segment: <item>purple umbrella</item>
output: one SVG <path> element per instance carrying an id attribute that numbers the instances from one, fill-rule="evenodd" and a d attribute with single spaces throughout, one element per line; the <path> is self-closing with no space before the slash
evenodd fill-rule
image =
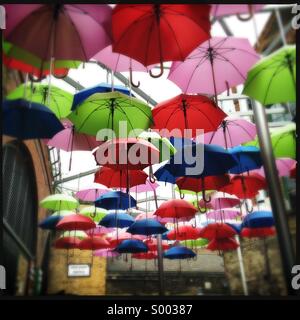
<path id="1" fill-rule="evenodd" d="M 152 183 L 148 180 L 147 179 L 145 184 L 138 185 L 130 188 L 130 192 L 135 193 L 151 192 L 155 191 L 158 186 L 159 188 L 159 184 L 155 183 L 157 182 Z M 126 190 L 124 187 L 121 191 L 125 192 Z"/>
<path id="2" fill-rule="evenodd" d="M 207 216 L 207 218 L 216 220 L 220 221 L 229 220 L 237 219 L 236 218 L 241 215 L 239 210 L 225 209 L 226 210 L 222 209 L 223 210 L 219 210 L 211 211 L 206 214 Z"/>
<path id="3" fill-rule="evenodd" d="M 173 62 L 170 71 L 168 78 L 180 87 L 184 93 L 198 93 L 214 95 L 217 102 L 217 95 L 227 90 L 232 87 L 243 83 L 246 79 L 248 70 L 259 60 L 259 56 L 250 44 L 248 39 L 231 37 L 214 37 L 203 43 L 198 47 L 182 62 Z"/>
<path id="4" fill-rule="evenodd" d="M 109 45 L 94 56 L 93 59 L 100 62 L 104 64 L 112 70 L 116 72 L 125 72 L 129 71 L 130 73 L 130 79 L 131 85 L 135 87 L 139 87 L 140 83 L 136 84 L 133 83 L 132 78 L 132 71 L 136 71 L 147 72 L 152 68 L 150 67 L 145 67 L 144 65 L 137 61 L 126 56 L 112 51 L 112 47 L 113 46 Z"/>
<path id="5" fill-rule="evenodd" d="M 227 4 L 223 5 L 217 4 L 215 4 L 211 6 L 211 15 L 215 17 L 220 17 L 220 16 L 237 14 L 240 20 L 249 20 L 241 17 L 240 14 L 246 14 L 248 13 L 252 18 L 253 13 L 256 12 L 260 11 L 265 5 L 266 4 L 259 4 L 255 5 L 247 4 Z"/>
<path id="6" fill-rule="evenodd" d="M 209 132 L 204 134 L 204 144 L 214 144 L 219 145 L 226 148 L 231 148 L 239 145 L 246 142 L 254 140 L 256 136 L 256 127 L 253 123 L 246 120 L 240 119 L 233 119 L 227 118 L 223 120 L 218 129 L 214 132 Z"/>
<path id="7" fill-rule="evenodd" d="M 112 10 L 108 5 L 94 4 L 11 4 L 5 5 L 6 15 L 6 28 L 4 31 L 4 36 L 6 40 L 26 50 L 35 55 L 44 61 L 50 61 L 53 57 L 57 60 L 68 60 L 87 61 L 103 48 L 111 43 L 111 36 L 110 31 Z"/>
<path id="8" fill-rule="evenodd" d="M 79 200 L 89 202 L 93 202 L 99 197 L 103 194 L 108 192 L 109 190 L 104 186 L 100 185 L 100 186 L 96 188 L 86 189 L 78 191 L 75 195 Z"/>
<path id="9" fill-rule="evenodd" d="M 120 253 L 116 252 L 117 251 L 113 251 L 110 249 L 98 249 L 100 250 L 95 250 L 93 253 L 94 256 L 100 257 L 111 258 L 115 257 L 120 256 Z"/>
<path id="10" fill-rule="evenodd" d="M 296 160 L 289 158 L 280 158 L 276 159 L 276 165 L 279 177 L 289 177 L 290 175 L 290 171 L 297 162 Z M 251 170 L 251 173 L 257 173 L 263 177 L 265 177 L 264 167 L 263 169 L 263 167 L 259 168 L 261 169 Z"/>

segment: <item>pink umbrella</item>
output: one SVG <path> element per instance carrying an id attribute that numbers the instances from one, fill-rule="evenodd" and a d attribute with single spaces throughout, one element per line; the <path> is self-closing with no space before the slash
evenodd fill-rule
<path id="1" fill-rule="evenodd" d="M 225 209 L 221 209 L 223 210 L 219 210 L 211 211 L 206 214 L 207 216 L 207 218 L 217 220 L 219 221 L 230 220 L 236 219 L 239 215 L 240 217 L 240 212 L 239 210 Z"/>
<path id="2" fill-rule="evenodd" d="M 99 226 L 99 225 L 94 228 L 89 230 L 84 231 L 89 235 L 87 236 L 102 236 L 109 233 L 114 231 L 114 228 L 107 228 L 103 226 Z"/>
<path id="3" fill-rule="evenodd" d="M 256 126 L 252 122 L 242 119 L 236 119 L 226 118 L 220 125 L 218 129 L 214 132 L 208 132 L 204 134 L 204 144 L 214 144 L 219 145 L 226 148 L 231 148 L 239 145 L 246 142 L 254 140 L 256 135 Z"/>
<path id="4" fill-rule="evenodd" d="M 155 191 L 155 189 L 159 187 L 159 184 L 155 182 L 153 183 L 152 183 L 147 179 L 145 184 L 143 184 L 130 188 L 130 192 L 135 193 L 151 192 Z M 127 190 L 124 188 L 121 190 L 124 192 Z"/>
<path id="5" fill-rule="evenodd" d="M 212 16 L 218 17 L 226 15 L 230 15 L 237 14 L 240 20 L 247 20 L 249 19 L 242 18 L 241 19 L 240 14 L 250 14 L 250 18 L 252 16 L 254 12 L 257 12 L 261 10 L 265 5 L 266 4 L 259 4 L 255 5 L 247 4 L 227 4 L 223 5 L 215 4 L 211 6 L 211 12 L 210 12 Z"/>
<path id="6" fill-rule="evenodd" d="M 225 208 L 231 208 L 236 206 L 240 204 L 240 200 L 236 197 L 228 196 L 221 196 L 215 197 L 217 196 L 212 196 L 211 202 L 207 203 L 206 204 L 202 198 L 199 202 L 199 206 L 201 207 L 205 207 L 206 205 L 206 208 L 211 209 L 217 210 Z"/>
<path id="7" fill-rule="evenodd" d="M 95 250 L 93 253 L 94 256 L 109 258 L 111 258 L 116 257 L 120 255 L 118 252 L 114 251 L 113 251 L 110 249 L 97 249 L 99 250 Z"/>
<path id="8" fill-rule="evenodd" d="M 289 177 L 290 175 L 290 170 L 296 165 L 297 161 L 293 159 L 289 158 L 279 158 L 277 159 L 276 160 L 276 165 L 279 177 Z M 261 169 L 251 170 L 251 173 L 257 173 L 263 177 L 265 177 L 264 167 L 263 169 L 263 167 L 259 168 Z"/>
<path id="9" fill-rule="evenodd" d="M 139 87 L 140 84 L 139 81 L 137 85 L 133 83 L 132 78 L 132 71 L 136 71 L 147 72 L 152 68 L 150 67 L 145 67 L 144 65 L 137 61 L 133 59 L 122 54 L 117 53 L 112 51 L 112 47 L 113 46 L 109 45 L 94 56 L 93 59 L 102 63 L 109 67 L 112 70 L 116 72 L 125 72 L 129 71 L 130 73 L 130 79 L 131 85 L 135 87 Z"/>
<path id="10" fill-rule="evenodd" d="M 95 188 L 81 190 L 77 192 L 76 191 L 75 197 L 82 201 L 91 202 L 93 202 L 99 197 L 103 194 L 109 191 L 105 186 L 100 185 L 99 187 Z"/>
<path id="11" fill-rule="evenodd" d="M 231 87 L 244 83 L 246 79 L 248 70 L 259 60 L 259 56 L 255 51 L 246 38 L 224 37 L 214 37 L 203 43 L 198 47 L 182 62 L 173 62 L 170 71 L 168 78 L 180 87 L 184 93 L 198 93 L 214 95 L 217 100 L 217 95 L 227 90 Z"/>

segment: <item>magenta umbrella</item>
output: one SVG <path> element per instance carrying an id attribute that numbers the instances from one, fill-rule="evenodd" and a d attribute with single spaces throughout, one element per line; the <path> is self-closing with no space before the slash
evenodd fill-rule
<path id="1" fill-rule="evenodd" d="M 110 190 L 105 187 L 106 186 L 100 185 L 99 186 L 94 188 L 81 190 L 77 192 L 76 193 L 75 195 L 79 200 L 89 202 L 93 202 L 99 197 Z"/>
<path id="2" fill-rule="evenodd" d="M 140 193 L 147 192 L 152 192 L 156 190 L 159 186 L 159 184 L 155 182 L 153 183 L 152 183 L 147 179 L 145 184 L 138 185 L 130 188 L 130 192 Z M 125 192 L 126 190 L 124 187 L 121 191 Z"/>
<path id="3" fill-rule="evenodd" d="M 257 12 L 261 10 L 265 5 L 266 4 L 258 4 L 254 5 L 250 4 L 224 4 L 226 5 L 219 4 L 215 4 L 211 6 L 211 9 L 210 14 L 213 16 L 218 17 L 226 15 L 230 15 L 237 14 L 240 20 L 249 20 L 241 17 L 240 14 L 249 14 L 251 18 L 254 12 Z"/>
<path id="4" fill-rule="evenodd" d="M 115 72 L 125 72 L 129 71 L 130 73 L 130 79 L 131 85 L 135 87 L 139 87 L 140 83 L 136 84 L 133 83 L 132 76 L 132 72 L 134 71 L 147 72 L 154 66 L 145 67 L 144 65 L 137 61 L 129 57 L 122 54 L 118 53 L 112 51 L 112 46 L 110 45 L 105 48 L 96 54 L 92 59 L 93 59 L 100 62 L 104 64 L 108 67 Z"/>
<path id="5" fill-rule="evenodd" d="M 289 177 L 290 175 L 290 171 L 297 162 L 296 160 L 289 158 L 280 158 L 276 159 L 276 165 L 279 177 Z M 251 170 L 251 173 L 257 173 L 263 177 L 265 177 L 264 167 L 263 169 L 263 167 L 259 168 L 261 169 Z"/>
<path id="6" fill-rule="evenodd" d="M 211 201 L 209 203 L 205 203 L 203 199 L 202 198 L 199 202 L 199 206 L 201 207 L 205 207 L 209 209 L 220 210 L 218 209 L 230 208 L 234 207 L 240 204 L 240 200 L 237 197 L 229 195 L 227 196 L 224 192 L 224 194 L 222 197 L 220 194 L 214 195 L 211 197 Z"/>
<path id="7" fill-rule="evenodd" d="M 84 231 L 88 234 L 88 236 L 92 237 L 93 236 L 102 236 L 109 233 L 114 231 L 116 229 L 112 228 L 105 228 L 107 227 L 97 225 L 95 228 L 88 230 Z"/>
<path id="8" fill-rule="evenodd" d="M 223 210 L 219 210 L 211 211 L 206 214 L 207 218 L 212 219 L 218 221 L 231 220 L 235 219 L 242 214 L 240 212 L 239 210 L 227 209 L 221 209 Z"/>
<path id="9" fill-rule="evenodd" d="M 98 249 L 93 252 L 93 255 L 99 257 L 111 258 L 116 257 L 121 255 L 117 252 L 110 249 Z"/>
<path id="10" fill-rule="evenodd" d="M 252 122 L 242 119 L 237 119 L 226 118 L 220 125 L 216 131 L 212 132 L 208 132 L 204 134 L 204 144 L 214 144 L 219 145 L 226 148 L 231 148 L 239 145 L 246 142 L 254 140 L 256 136 L 256 126 Z"/>
<path id="11" fill-rule="evenodd" d="M 168 79 L 172 81 L 179 86 L 184 93 L 197 93 L 214 95 L 217 103 L 217 95 L 229 89 L 242 83 L 246 80 L 248 70 L 259 60 L 259 56 L 246 38 L 226 37 L 214 37 L 203 43 L 198 47 L 182 62 L 178 61 L 172 63 Z"/>

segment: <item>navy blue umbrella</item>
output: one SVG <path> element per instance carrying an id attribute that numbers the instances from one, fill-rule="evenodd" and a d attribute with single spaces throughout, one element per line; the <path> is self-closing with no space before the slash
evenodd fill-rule
<path id="1" fill-rule="evenodd" d="M 108 228 L 123 228 L 131 226 L 135 221 L 133 217 L 126 213 L 110 213 L 106 215 L 100 220 L 99 225 L 101 225 Z"/>
<path id="2" fill-rule="evenodd" d="M 242 228 L 242 224 L 241 223 L 237 224 L 239 223 L 225 223 L 235 230 L 238 234 L 240 233 Z"/>
<path id="3" fill-rule="evenodd" d="M 3 126 L 3 134 L 22 139 L 43 139 L 52 138 L 55 134 L 64 129 L 63 125 L 52 111 L 44 105 L 32 102 L 22 99 L 17 99 L 13 100 L 7 100 L 2 103 Z"/>
<path id="4" fill-rule="evenodd" d="M 64 217 L 62 216 L 57 215 L 55 216 L 51 216 L 47 217 L 39 223 L 39 227 L 43 229 L 54 230 L 56 229 L 56 226 L 59 221 Z"/>
<path id="5" fill-rule="evenodd" d="M 254 212 L 247 214 L 244 219 L 242 223 L 242 227 L 251 228 L 271 227 L 274 226 L 274 219 L 271 211 L 254 211 Z"/>
<path id="6" fill-rule="evenodd" d="M 158 181 L 167 182 L 173 184 L 177 183 L 176 182 L 176 177 L 172 174 L 170 173 L 168 169 L 171 166 L 166 164 L 165 164 L 157 170 L 154 174 Z"/>
<path id="7" fill-rule="evenodd" d="M 149 236 L 147 235 L 161 234 L 169 230 L 160 223 L 154 219 L 143 219 L 133 223 L 126 231 L 132 234 L 145 235 Z"/>
<path id="8" fill-rule="evenodd" d="M 251 146 L 238 146 L 228 150 L 230 154 L 232 154 L 236 160 L 237 161 L 237 165 L 231 168 L 229 172 L 233 174 L 238 174 L 249 171 L 255 169 L 257 169 L 261 167 L 263 163 L 262 162 L 260 151 L 257 147 Z"/>
<path id="9" fill-rule="evenodd" d="M 105 83 L 100 83 L 100 84 L 93 87 L 87 88 L 84 89 L 78 92 L 74 95 L 73 103 L 71 109 L 73 112 L 77 107 L 77 106 L 90 96 L 95 93 L 101 93 L 112 92 L 112 88 L 111 84 Z M 130 95 L 130 91 L 127 87 L 119 85 L 114 85 L 114 91 L 117 91 L 127 95 Z"/>
<path id="10" fill-rule="evenodd" d="M 170 159 L 165 166 L 166 166 L 169 172 L 176 177 L 186 176 L 189 177 L 201 177 L 217 175 L 221 175 L 228 172 L 231 168 L 237 165 L 237 162 L 233 155 L 223 148 L 216 145 L 198 144 L 192 143 L 194 144 L 186 146 L 180 150 L 173 156 Z M 194 170 L 189 172 L 190 169 Z"/>
<path id="11" fill-rule="evenodd" d="M 177 246 L 173 247 L 164 252 L 164 258 L 173 259 L 183 259 L 194 258 L 196 255 L 192 250 L 182 246 Z"/>
<path id="12" fill-rule="evenodd" d="M 146 244 L 140 240 L 132 239 L 122 241 L 116 248 L 115 251 L 119 252 L 120 253 L 138 253 L 147 252 L 148 250 L 148 248 Z"/>
<path id="13" fill-rule="evenodd" d="M 136 200 L 128 194 L 120 191 L 112 191 L 101 195 L 100 197 L 96 199 L 95 204 L 95 206 L 109 210 L 116 209 L 120 209 L 124 210 L 132 207 L 136 207 Z"/>

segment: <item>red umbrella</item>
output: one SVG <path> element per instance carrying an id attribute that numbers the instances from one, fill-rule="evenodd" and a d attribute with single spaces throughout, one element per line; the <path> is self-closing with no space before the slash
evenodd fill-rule
<path id="1" fill-rule="evenodd" d="M 246 176 L 242 175 L 233 175 L 230 179 L 230 183 L 221 188 L 220 191 L 235 195 L 239 198 L 242 199 L 250 199 L 256 196 L 257 195 L 259 190 L 264 189 L 267 187 L 265 178 L 257 174 L 253 173 Z"/>
<path id="2" fill-rule="evenodd" d="M 78 248 L 81 241 L 79 238 L 73 237 L 62 237 L 58 239 L 57 239 L 54 244 L 54 247 L 58 249 L 73 249 Z"/>
<path id="3" fill-rule="evenodd" d="M 214 238 L 209 243 L 207 247 L 207 249 L 213 251 L 220 250 L 225 251 L 236 250 L 239 246 L 239 245 L 235 239 L 229 238 L 218 239 Z"/>
<path id="4" fill-rule="evenodd" d="M 140 259 L 149 260 L 156 259 L 158 255 L 157 256 L 157 252 L 153 251 L 149 251 L 145 253 L 138 253 L 132 254 L 132 258 L 136 259 Z"/>
<path id="5" fill-rule="evenodd" d="M 56 224 L 56 229 L 61 230 L 86 230 L 91 229 L 96 227 L 96 225 L 94 221 L 90 218 L 80 214 L 75 214 L 71 215 L 65 216 Z"/>
<path id="6" fill-rule="evenodd" d="M 116 170 L 111 168 L 105 167 L 101 167 L 95 174 L 94 178 L 94 182 L 105 185 L 110 188 L 128 188 L 135 186 L 140 185 L 145 183 L 148 176 L 144 171 L 140 170 Z"/>
<path id="7" fill-rule="evenodd" d="M 157 63 L 161 63 L 161 70 L 160 74 L 153 77 L 158 77 L 162 75 L 163 71 L 163 61 L 183 61 L 191 51 L 203 42 L 210 38 L 210 24 L 209 15 L 210 5 L 170 4 L 131 4 L 129 5 L 117 5 L 113 10 L 112 21 L 113 47 L 113 51 L 119 52 L 140 62 L 146 66 Z"/>
<path id="8" fill-rule="evenodd" d="M 120 169 L 133 170 L 141 170 L 145 168 L 150 165 L 154 164 L 159 163 L 159 150 L 155 146 L 144 139 L 134 138 L 120 138 L 116 139 L 110 140 L 102 144 L 97 150 L 95 155 L 96 159 L 98 165 L 101 165 L 115 169 L 122 170 Z"/>
<path id="9" fill-rule="evenodd" d="M 109 248 L 110 247 L 110 243 L 105 239 L 100 237 L 88 237 L 81 240 L 79 245 L 78 248 L 82 250 L 96 250 L 100 249 Z"/>
<path id="10" fill-rule="evenodd" d="M 184 129 L 191 129 L 192 136 L 190 138 L 195 137 L 201 134 L 201 132 L 197 133 L 196 129 L 201 129 L 205 132 L 215 131 L 227 115 L 211 100 L 208 97 L 200 95 L 193 95 L 181 94 L 173 98 L 162 102 L 156 105 L 152 111 L 154 124 L 151 128 L 160 130 L 160 135 L 168 137 L 173 136 L 182 137 L 184 133 Z M 164 132 L 168 130 L 174 130 L 174 133 Z"/>
<path id="11" fill-rule="evenodd" d="M 240 234 L 242 238 L 243 237 L 251 238 L 255 237 L 262 238 L 270 236 L 274 236 L 276 233 L 276 231 L 274 227 L 261 227 L 259 228 L 243 228 Z"/>
<path id="12" fill-rule="evenodd" d="M 171 240 L 177 240 L 181 241 L 186 240 L 194 240 L 199 238 L 199 236 L 200 228 L 194 228 L 196 227 L 185 225 L 187 226 L 179 226 L 177 230 L 175 229 L 174 229 L 167 233 L 167 238 Z"/>
<path id="13" fill-rule="evenodd" d="M 206 226 L 202 229 L 200 230 L 199 235 L 200 238 L 205 238 L 210 240 L 217 239 L 221 239 L 233 237 L 236 233 L 236 232 L 233 228 L 228 225 L 224 223 L 211 223 Z"/>
<path id="14" fill-rule="evenodd" d="M 144 240 L 144 241 L 147 246 L 150 252 L 151 251 L 156 251 L 157 249 L 157 239 L 153 238 L 148 239 Z M 163 240 L 162 243 L 162 248 L 163 250 L 167 250 L 169 247 L 169 245 L 167 241 Z"/>
<path id="15" fill-rule="evenodd" d="M 171 217 L 179 219 L 179 218 L 195 216 L 197 210 L 193 205 L 186 201 L 181 199 L 173 199 L 167 201 L 160 205 L 160 207 L 155 211 L 155 215 L 162 217 Z"/>

